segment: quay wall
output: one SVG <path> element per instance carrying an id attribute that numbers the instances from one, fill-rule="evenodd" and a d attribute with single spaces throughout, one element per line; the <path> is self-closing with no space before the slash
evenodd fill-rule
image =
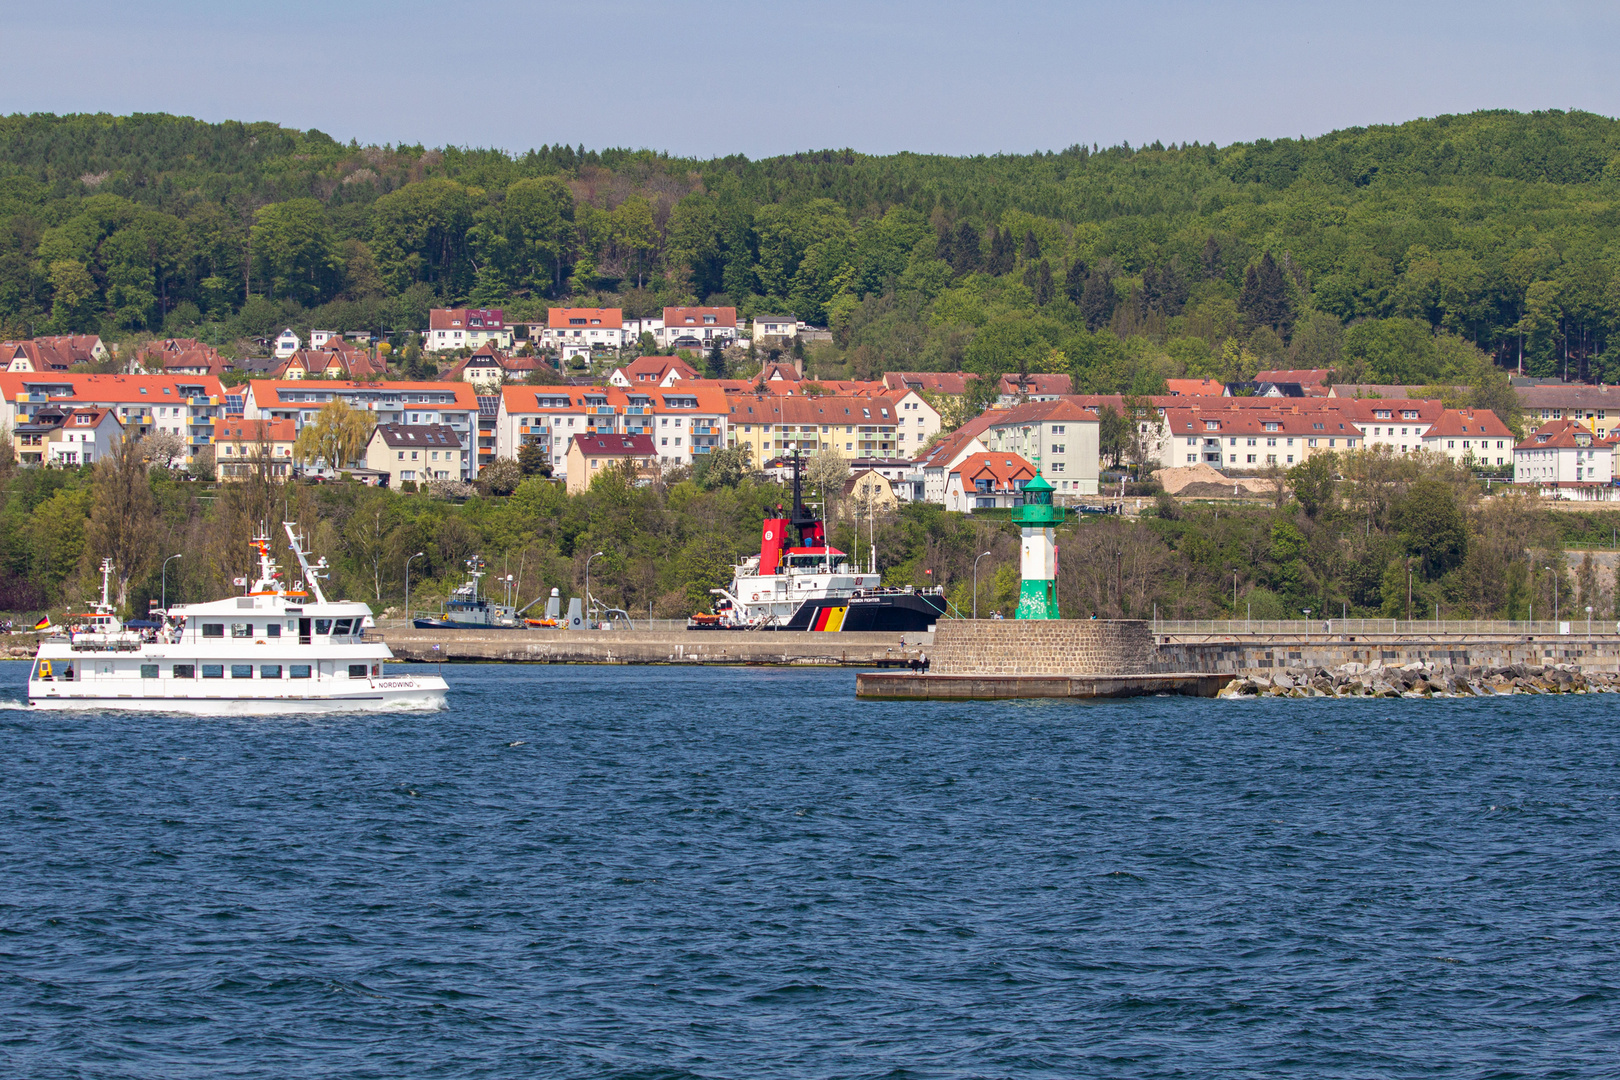
<path id="1" fill-rule="evenodd" d="M 1291 635 L 1273 634 L 1215 637 L 1161 634 L 1157 640 L 1155 672 L 1217 672 L 1234 674 L 1264 674 L 1291 668 L 1334 668 L 1350 663 L 1399 667 L 1413 662 L 1441 668 L 1568 664 L 1578 665 L 1586 672 L 1620 673 L 1620 635 L 1521 635 L 1461 633 L 1340 635 L 1324 633 Z"/>
<path id="2" fill-rule="evenodd" d="M 898 666 L 920 656 L 931 645 L 931 634 L 856 633 L 614 630 L 579 631 L 560 629 L 496 630 L 418 630 L 414 628 L 385 628 L 367 635 L 368 640 L 383 640 L 398 659 L 414 661 L 509 662 L 599 664 L 728 664 Z"/>

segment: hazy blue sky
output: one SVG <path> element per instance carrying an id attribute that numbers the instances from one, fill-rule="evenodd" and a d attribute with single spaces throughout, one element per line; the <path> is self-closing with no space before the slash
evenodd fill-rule
<path id="1" fill-rule="evenodd" d="M 271 120 L 349 140 L 526 148 L 544 143 L 645 147 L 699 157 L 738 151 L 754 157 L 820 147 L 965 153 L 1058 149 L 1077 143 L 1231 141 L 1302 134 L 1481 108 L 1577 108 L 1620 115 L 1620 84 L 1613 57 L 1620 6 L 1612 3 L 1404 2 L 1002 2 L 643 0 L 426 3 L 419 0 L 287 0 L 274 4 L 221 0 L 0 2 L 8 61 L 0 112 L 165 111 L 210 119 Z"/>

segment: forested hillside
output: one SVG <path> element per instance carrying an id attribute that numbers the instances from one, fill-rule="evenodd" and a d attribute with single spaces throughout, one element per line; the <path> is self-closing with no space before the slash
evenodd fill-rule
<path id="1" fill-rule="evenodd" d="M 835 328 L 835 343 L 811 359 L 821 372 L 865 376 L 887 368 L 1071 370 L 1085 389 L 1142 392 L 1180 373 L 1232 376 L 1267 365 L 1328 366 L 1375 381 L 1424 382 L 1471 373 L 1486 354 L 1532 373 L 1620 379 L 1620 273 L 1620 123 L 1593 114 L 1488 112 L 1337 132 L 1319 138 L 1216 146 L 1076 147 L 1057 153 L 970 158 L 825 152 L 770 159 L 683 160 L 644 151 L 546 147 L 518 155 L 458 148 L 368 147 L 263 123 L 208 124 L 164 115 L 0 118 L 0 334 L 97 331 L 112 337 L 181 332 L 225 344 L 286 325 L 396 332 L 424 327 L 427 307 L 445 303 L 501 304 L 520 317 L 564 299 L 648 313 L 668 302 L 734 303 L 745 313 L 786 311 Z"/>

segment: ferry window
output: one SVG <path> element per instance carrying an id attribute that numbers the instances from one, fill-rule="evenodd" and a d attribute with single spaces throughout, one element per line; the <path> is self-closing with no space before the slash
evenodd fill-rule
<path id="1" fill-rule="evenodd" d="M 315 619 L 315 633 L 324 635 L 330 634 L 333 620 L 329 619 Z"/>
<path id="2" fill-rule="evenodd" d="M 333 632 L 335 636 L 348 636 L 351 632 L 352 619 L 338 619 L 336 622 Z"/>
<path id="3" fill-rule="evenodd" d="M 234 638 L 250 638 L 253 634 L 253 628 L 251 623 L 233 623 L 231 626 L 231 636 Z"/>
<path id="4" fill-rule="evenodd" d="M 223 638 L 224 634 L 224 624 L 210 624 L 206 623 L 202 625 L 202 636 L 205 638 Z"/>
<path id="5" fill-rule="evenodd" d="M 272 622 L 266 625 L 266 635 L 273 638 L 281 636 L 281 624 Z"/>
<path id="6" fill-rule="evenodd" d="M 252 679 L 253 667 L 251 664 L 233 664 L 231 667 L 231 677 L 234 679 Z"/>
<path id="7" fill-rule="evenodd" d="M 367 664 L 352 664 L 348 666 L 348 673 L 350 678 L 366 678 L 368 673 Z"/>
<path id="8" fill-rule="evenodd" d="M 307 679 L 311 677 L 311 666 L 306 664 L 293 664 L 289 666 L 289 678 L 294 679 Z"/>
<path id="9" fill-rule="evenodd" d="M 207 679 L 220 679 L 224 677 L 223 669 L 223 665 L 217 664 L 202 664 L 202 678 Z"/>
<path id="10" fill-rule="evenodd" d="M 141 679 L 155 679 L 160 678 L 159 670 L 159 665 L 155 664 L 141 664 Z"/>
<path id="11" fill-rule="evenodd" d="M 176 679 L 193 679 L 196 677 L 195 670 L 195 665 L 187 664 L 174 664 L 172 670 L 172 677 Z"/>
<path id="12" fill-rule="evenodd" d="M 282 669 L 281 665 L 261 665 L 260 670 L 260 679 L 280 679 Z"/>

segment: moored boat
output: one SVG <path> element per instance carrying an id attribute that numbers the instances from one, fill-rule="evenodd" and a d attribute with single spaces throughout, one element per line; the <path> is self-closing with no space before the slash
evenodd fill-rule
<path id="1" fill-rule="evenodd" d="M 160 613 L 158 625 L 131 626 L 120 622 L 110 598 L 112 563 L 104 560 L 101 601 L 41 644 L 28 680 L 28 704 L 39 709 L 117 709 L 204 715 L 433 710 L 444 707 L 447 685 L 441 676 L 422 673 L 387 675 L 382 667 L 393 655 L 385 643 L 363 639 L 372 612 L 364 603 L 327 600 L 321 587 L 325 559 L 311 565 L 291 522 L 284 525 L 302 577 L 288 584 L 269 552 L 268 536 L 254 538 L 259 563 L 257 577 L 242 595 L 202 604 L 177 605 Z"/>
<path id="2" fill-rule="evenodd" d="M 803 506 L 797 462 L 795 458 L 792 516 L 767 518 L 762 522 L 760 551 L 734 566 L 734 577 L 728 588 L 710 590 L 717 598 L 712 614 L 694 615 L 688 622 L 689 629 L 911 632 L 925 631 L 945 615 L 948 606 L 941 588 L 883 587 L 875 565 L 863 571 L 848 554 L 830 546 L 823 520 Z"/>

